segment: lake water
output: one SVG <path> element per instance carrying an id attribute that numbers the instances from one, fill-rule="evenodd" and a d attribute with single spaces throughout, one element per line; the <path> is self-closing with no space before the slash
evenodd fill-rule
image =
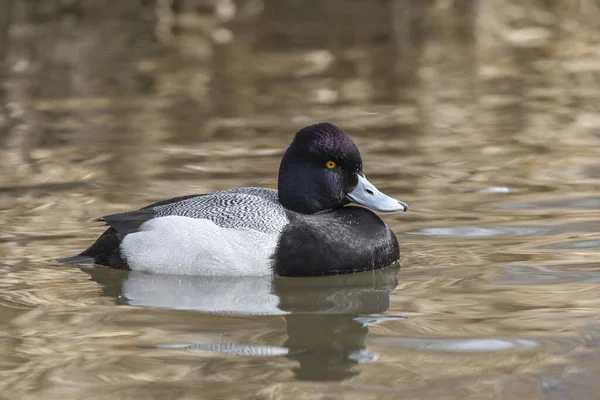
<path id="1" fill-rule="evenodd" d="M 475 1 L 214 0 L 115 2 L 43 1 L 39 8 L 30 1 L 7 0 L 1 7 L 13 6 L 10 18 L 0 18 L 0 53 L 8 65 L 2 77 L 0 175 L 0 399 L 599 399 L 600 375 L 600 110 L 600 7 L 594 1 L 491 0 Z M 381 190 L 410 204 L 408 212 L 383 216 L 401 242 L 401 266 L 367 273 L 327 278 L 218 278 L 155 276 L 98 268 L 85 270 L 55 265 L 47 260 L 81 251 L 103 231 L 92 219 L 170 197 L 240 186 L 275 187 L 280 157 L 297 129 L 319 120 L 337 123 L 353 136 L 361 150 L 366 174 Z"/>

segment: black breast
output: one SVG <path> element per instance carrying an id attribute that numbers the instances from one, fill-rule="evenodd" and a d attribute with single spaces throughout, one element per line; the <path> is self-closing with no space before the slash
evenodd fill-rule
<path id="1" fill-rule="evenodd" d="M 399 247 L 397 239 L 389 227 L 375 214 L 367 209 L 356 207 L 346 207 L 335 211 L 309 215 L 288 211 L 290 222 L 283 231 L 274 256 L 274 274 L 286 276 L 305 276 L 334 275 L 371 270 L 390 265 L 399 260 Z"/>

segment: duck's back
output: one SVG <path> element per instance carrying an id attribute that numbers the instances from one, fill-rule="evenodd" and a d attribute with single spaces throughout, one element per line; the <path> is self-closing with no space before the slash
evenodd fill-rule
<path id="1" fill-rule="evenodd" d="M 154 211 L 154 217 L 175 216 L 181 216 L 199 219 L 207 219 L 219 226 L 225 228 L 250 229 L 265 233 L 276 233 L 281 231 L 288 221 L 285 211 L 279 202 L 277 190 L 255 187 L 249 187 L 224 190 L 203 195 L 190 197 L 173 202 L 165 202 L 157 203 L 144 208 Z"/>

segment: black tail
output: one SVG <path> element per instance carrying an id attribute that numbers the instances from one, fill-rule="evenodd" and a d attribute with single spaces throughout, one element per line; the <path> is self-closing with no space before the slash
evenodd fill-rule
<path id="1" fill-rule="evenodd" d="M 67 265 L 83 265 L 98 264 L 120 269 L 129 269 L 126 260 L 120 255 L 120 243 L 124 236 L 130 233 L 137 231 L 144 222 L 155 217 L 156 213 L 154 207 L 162 206 L 202 195 L 188 195 L 170 199 L 149 205 L 139 210 L 105 216 L 94 220 L 104 222 L 110 226 L 88 249 L 77 255 L 53 260 L 54 262 Z"/>
<path id="2" fill-rule="evenodd" d="M 81 253 L 74 256 L 56 259 L 54 262 L 66 265 L 85 265 L 98 264 L 120 269 L 129 269 L 125 260 L 121 257 L 120 250 L 120 244 L 122 237 L 115 229 L 111 227 L 106 230 L 90 247 Z"/>

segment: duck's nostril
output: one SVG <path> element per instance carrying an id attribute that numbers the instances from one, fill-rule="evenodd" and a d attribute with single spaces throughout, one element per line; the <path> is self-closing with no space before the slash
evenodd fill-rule
<path id="1" fill-rule="evenodd" d="M 374 194 L 372 190 L 368 189 L 366 189 L 366 192 L 372 195 Z"/>

